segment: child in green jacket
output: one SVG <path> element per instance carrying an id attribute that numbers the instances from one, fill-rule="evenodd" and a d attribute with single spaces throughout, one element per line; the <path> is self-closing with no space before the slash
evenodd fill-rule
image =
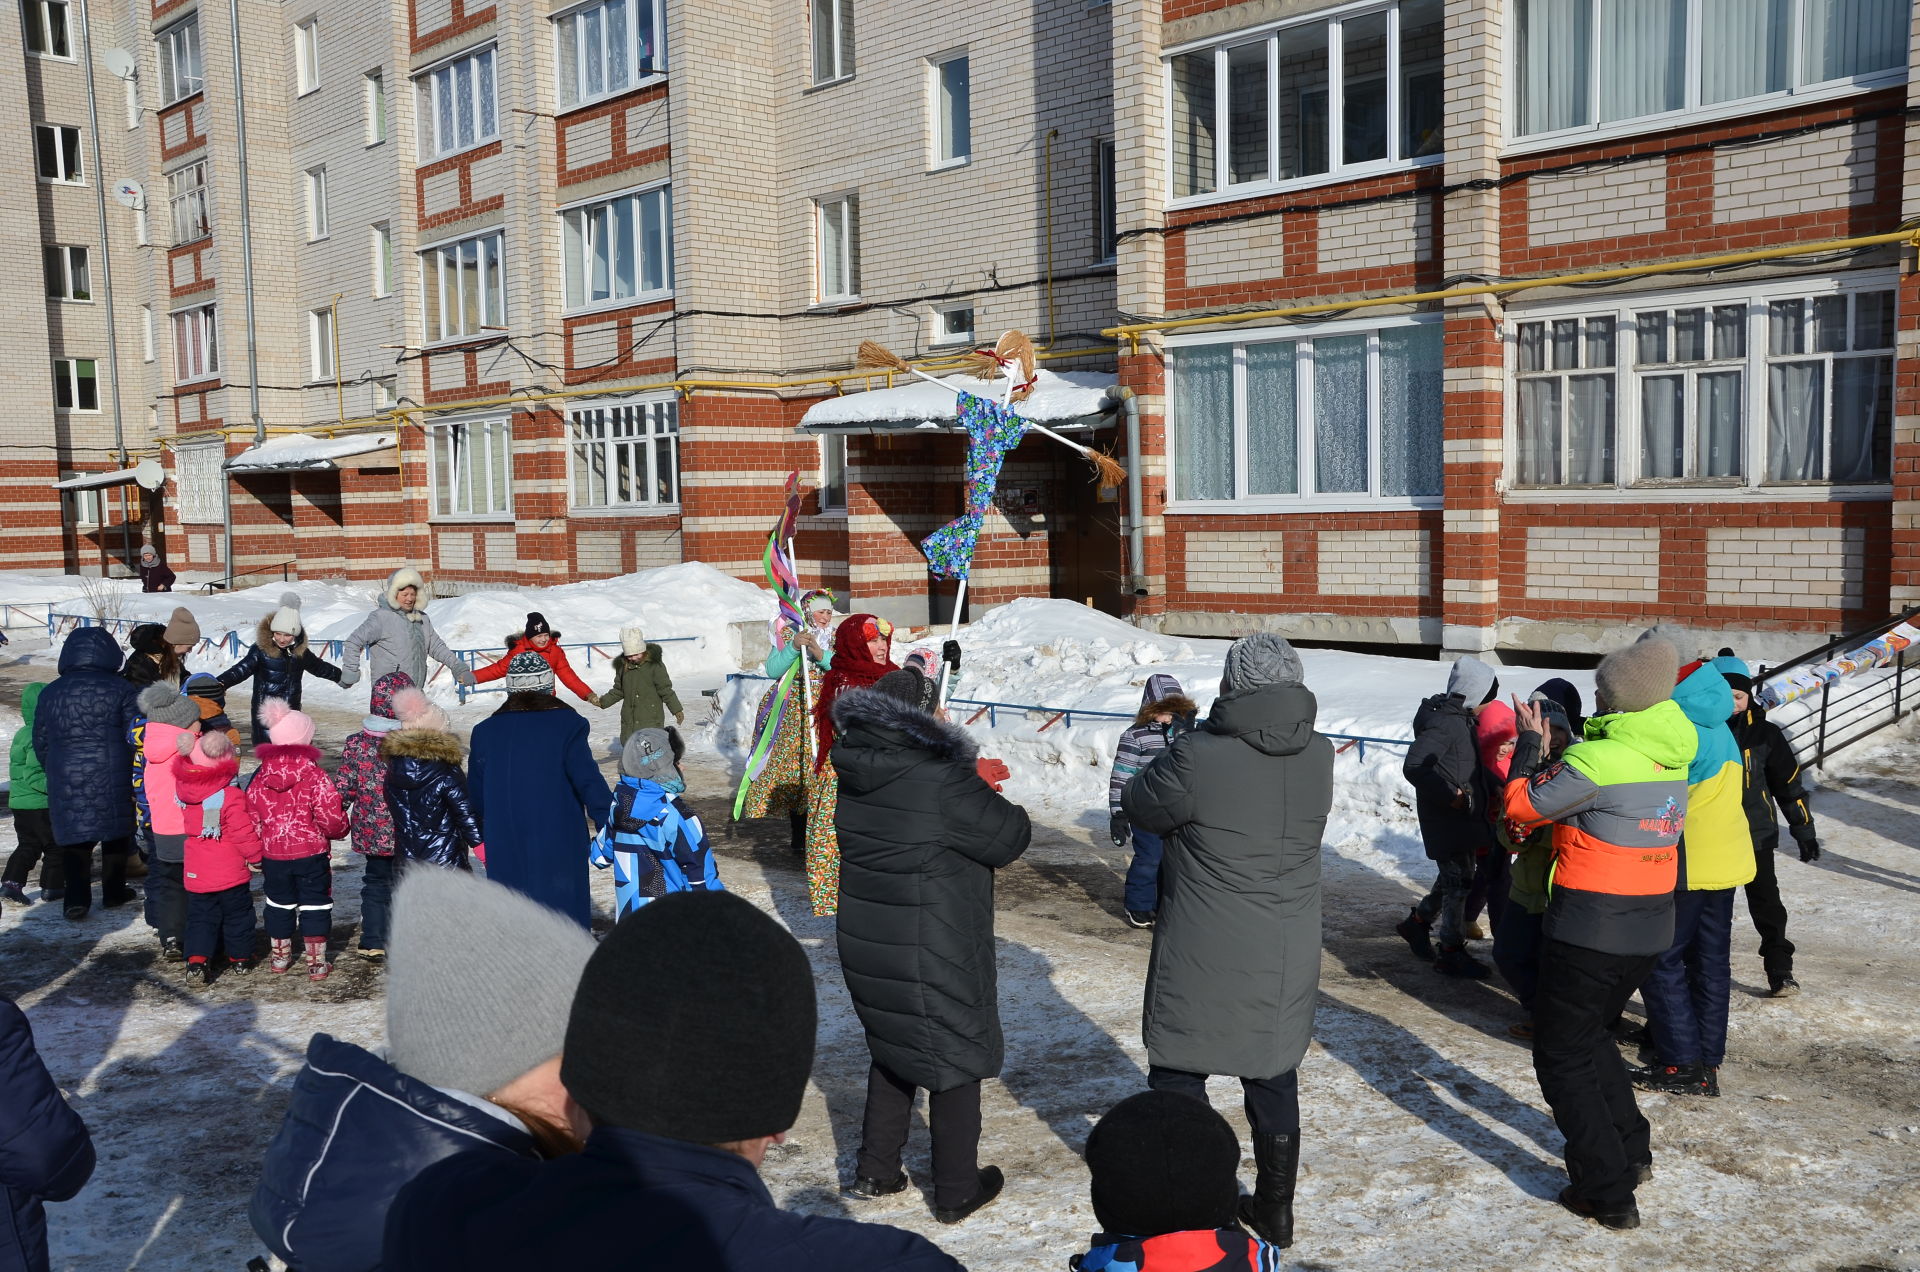
<path id="1" fill-rule="evenodd" d="M 641 628 L 631 625 L 621 631 L 622 655 L 614 661 L 612 688 L 594 700 L 596 706 L 603 709 L 617 702 L 622 704 L 619 735 L 623 746 L 627 738 L 641 729 L 664 727 L 666 710 L 672 710 L 676 723 L 684 723 L 684 712 L 663 662 L 660 646 L 646 641 Z"/>
<path id="2" fill-rule="evenodd" d="M 9 771 L 10 799 L 19 844 L 0 875 L 0 897 L 22 906 L 30 904 L 23 888 L 36 862 L 40 864 L 41 900 L 57 900 L 64 892 L 63 861 L 53 839 L 44 769 L 31 741 L 38 700 L 46 685 L 41 682 L 26 686 L 22 699 L 23 722 L 11 742 Z"/>

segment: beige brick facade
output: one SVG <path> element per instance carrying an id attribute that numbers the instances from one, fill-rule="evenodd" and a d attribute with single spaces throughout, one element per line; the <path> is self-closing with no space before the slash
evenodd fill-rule
<path id="1" fill-rule="evenodd" d="M 1785 528 L 1761 526 L 1709 531 L 1707 538 L 1708 604 L 1728 606 L 1747 606 L 1781 604 L 1818 604 L 1838 607 L 1859 606 L 1862 595 L 1862 575 L 1866 545 L 1864 531 L 1851 528 Z"/>
<path id="2" fill-rule="evenodd" d="M 1561 176 L 1535 177 L 1528 184 L 1528 232 L 1532 243 L 1544 245 L 1571 243 L 1589 239 L 1660 232 L 1666 228 L 1667 202 L 1666 163 L 1651 162 Z"/>
<path id="3" fill-rule="evenodd" d="M 1809 212 L 1844 209 L 1870 203 L 1875 197 L 1876 130 L 1872 123 L 1863 122 L 1848 128 L 1831 129 L 1802 137 L 1716 154 L 1713 175 L 1715 221 L 1736 221 L 1759 215 L 1792 216 Z"/>
<path id="4" fill-rule="evenodd" d="M 1186 567 L 1189 586 L 1198 591 L 1242 594 L 1247 593 L 1281 593 L 1284 589 L 1284 552 L 1281 537 L 1276 534 L 1257 532 L 1216 532 L 1193 533 L 1186 537 Z"/>
<path id="5" fill-rule="evenodd" d="M 1325 595 L 1425 597 L 1430 591 L 1430 535 L 1423 531 L 1409 533 L 1393 531 L 1321 531 L 1317 537 L 1318 591 Z"/>
<path id="6" fill-rule="evenodd" d="M 1559 601 L 1652 602 L 1659 596 L 1660 532 L 1650 527 L 1602 527 L 1561 528 L 1529 528 L 1526 542 L 1527 596 L 1536 600 Z"/>

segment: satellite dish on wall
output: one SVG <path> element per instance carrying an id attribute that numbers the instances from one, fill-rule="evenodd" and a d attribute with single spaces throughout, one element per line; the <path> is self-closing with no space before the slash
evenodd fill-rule
<path id="1" fill-rule="evenodd" d="M 141 461 L 134 469 L 134 478 L 137 484 L 148 490 L 158 490 L 165 481 L 165 471 L 162 465 L 156 460 L 149 458 Z"/>
<path id="2" fill-rule="evenodd" d="M 137 63 L 133 56 L 126 51 L 118 48 L 108 48 L 102 52 L 101 59 L 108 71 L 116 77 L 125 80 L 133 78 L 137 72 Z"/>
<path id="3" fill-rule="evenodd" d="M 112 195 L 117 202 L 130 209 L 139 210 L 145 207 L 144 186 L 140 182 L 125 178 L 112 188 Z"/>

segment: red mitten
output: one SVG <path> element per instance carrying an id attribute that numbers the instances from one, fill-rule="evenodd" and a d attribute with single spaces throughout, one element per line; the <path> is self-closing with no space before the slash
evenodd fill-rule
<path id="1" fill-rule="evenodd" d="M 976 772 L 994 791 L 1000 791 L 1002 785 L 1010 776 L 1010 771 L 1002 760 L 990 758 L 981 758 L 976 760 Z"/>
<path id="2" fill-rule="evenodd" d="M 486 864 L 486 849 L 484 843 L 475 844 L 471 852 L 472 857 L 483 866 Z"/>

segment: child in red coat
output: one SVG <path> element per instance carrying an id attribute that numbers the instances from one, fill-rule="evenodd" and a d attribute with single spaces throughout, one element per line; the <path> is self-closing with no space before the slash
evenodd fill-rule
<path id="1" fill-rule="evenodd" d="M 233 743 L 221 730 L 200 735 L 183 734 L 178 741 L 183 758 L 175 764 L 176 798 L 181 806 L 185 836 L 184 884 L 188 899 L 185 941 L 189 976 L 203 983 L 210 979 L 210 961 L 223 942 L 230 970 L 250 971 L 255 935 L 249 866 L 261 860 L 262 850 L 245 791 L 233 783 L 238 769 Z"/>
<path id="2" fill-rule="evenodd" d="M 264 847 L 265 923 L 270 943 L 270 971 L 284 974 L 294 962 L 293 938 L 296 926 L 304 943 L 310 981 L 324 980 L 331 970 L 326 951 L 332 922 L 330 841 L 346 836 L 350 825 L 338 790 L 319 762 L 321 753 L 312 745 L 316 723 L 281 699 L 263 700 L 257 715 L 271 741 L 255 750 L 262 763 L 249 787 L 250 806 Z"/>
<path id="3" fill-rule="evenodd" d="M 475 673 L 476 682 L 486 683 L 505 677 L 514 656 L 522 652 L 532 652 L 544 659 L 551 668 L 557 680 L 585 701 L 594 701 L 594 695 L 571 668 L 566 655 L 559 644 L 560 633 L 552 631 L 546 619 L 538 612 L 529 612 L 523 633 L 506 639 L 507 650 L 504 657 Z"/>

